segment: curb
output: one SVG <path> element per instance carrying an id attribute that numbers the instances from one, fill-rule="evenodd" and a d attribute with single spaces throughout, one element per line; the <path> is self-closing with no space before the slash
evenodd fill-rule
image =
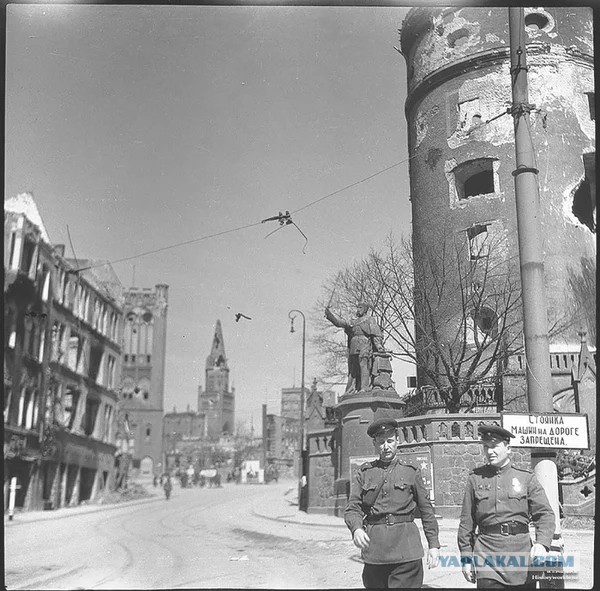
<path id="1" fill-rule="evenodd" d="M 63 508 L 64 513 L 58 513 L 61 509 L 54 511 L 29 511 L 21 514 L 24 519 L 20 520 L 16 518 L 9 520 L 7 515 L 4 516 L 4 526 L 11 525 L 23 524 L 31 522 L 35 522 L 72 517 L 78 515 L 93 513 L 101 511 L 117 509 L 123 507 L 128 507 L 147 503 L 163 499 L 159 495 L 150 497 L 117 503 L 105 504 L 98 504 L 68 508 Z"/>

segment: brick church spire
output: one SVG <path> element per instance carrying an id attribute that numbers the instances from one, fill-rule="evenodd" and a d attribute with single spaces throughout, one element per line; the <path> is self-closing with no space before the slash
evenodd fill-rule
<path id="1" fill-rule="evenodd" d="M 215 440 L 224 434 L 233 434 L 234 424 L 235 392 L 233 388 L 229 390 L 229 369 L 226 357 L 221 322 L 217 319 L 210 353 L 206 359 L 205 378 L 205 391 L 200 385 L 198 391 L 198 411 L 206 415 L 206 434 L 209 439 Z"/>

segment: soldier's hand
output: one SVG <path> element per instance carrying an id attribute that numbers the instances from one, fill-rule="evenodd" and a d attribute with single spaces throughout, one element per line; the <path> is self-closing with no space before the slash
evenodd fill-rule
<path id="1" fill-rule="evenodd" d="M 435 568 L 438 566 L 439 560 L 439 548 L 430 548 L 428 552 L 427 563 L 428 568 L 430 569 Z"/>
<path id="2" fill-rule="evenodd" d="M 365 550 L 368 546 L 370 542 L 370 539 L 365 530 L 361 528 L 354 531 L 353 537 L 353 541 L 355 545 L 362 550 Z"/>
<path id="3" fill-rule="evenodd" d="M 547 554 L 546 548 L 542 545 L 538 543 L 534 543 L 531 549 L 530 554 L 530 560 L 531 564 L 536 564 L 536 562 L 541 565 L 544 561 Z"/>
<path id="4" fill-rule="evenodd" d="M 476 579 L 475 569 L 473 564 L 469 562 L 462 565 L 462 572 L 464 577 L 467 581 L 471 583 L 475 583 Z"/>

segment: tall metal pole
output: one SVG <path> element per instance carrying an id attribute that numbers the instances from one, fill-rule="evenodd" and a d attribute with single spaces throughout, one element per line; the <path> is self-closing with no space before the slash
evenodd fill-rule
<path id="1" fill-rule="evenodd" d="M 514 121 L 516 168 L 512 173 L 514 177 L 523 310 L 523 326 L 525 346 L 527 391 L 530 412 L 553 413 L 552 385 L 548 334 L 540 217 L 540 201 L 534 151 L 531 135 L 529 113 L 534 106 L 528 103 L 527 58 L 523 8 L 511 7 L 509 13 L 510 47 L 512 90 L 512 113 Z M 553 459 L 557 456 L 551 449 L 541 449 L 532 453 L 532 462 L 536 476 L 544 488 L 555 514 L 556 529 L 552 549 L 562 550 L 562 540 L 560 530 L 557 468 Z"/>
<path id="2" fill-rule="evenodd" d="M 299 454 L 299 510 L 305 510 L 302 501 L 303 497 L 302 493 L 303 483 L 303 466 L 305 442 L 304 429 L 304 410 L 305 402 L 304 398 L 305 376 L 305 352 L 306 330 L 306 321 L 304 313 L 299 310 L 294 309 L 287 313 L 292 322 L 290 332 L 294 332 L 293 323 L 295 316 L 291 315 L 295 313 L 301 315 L 303 320 L 302 335 L 302 355 L 301 378 L 300 407 L 300 421 Z"/>

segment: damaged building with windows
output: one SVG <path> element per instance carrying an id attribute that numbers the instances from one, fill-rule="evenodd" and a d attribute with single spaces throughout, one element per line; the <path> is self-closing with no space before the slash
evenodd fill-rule
<path id="1" fill-rule="evenodd" d="M 462 246 L 453 253 L 454 268 L 467 267 L 475 261 L 490 260 L 487 270 L 514 267 L 516 294 L 520 293 L 517 228 L 514 181 L 515 157 L 509 43 L 508 8 L 415 8 L 409 12 L 401 30 L 401 51 L 406 60 L 408 89 L 405 111 L 408 125 L 414 259 L 434 253 L 441 258 L 450 241 Z M 564 390 L 571 388 L 570 375 L 580 355 L 582 331 L 595 352 L 595 305 L 586 305 L 577 286 L 595 275 L 596 227 L 595 138 L 593 27 L 592 9 L 583 7 L 524 8 L 524 24 L 527 47 L 530 134 L 536 150 L 551 361 L 555 399 L 564 397 Z M 524 353 L 517 353 L 522 327 L 518 319 L 505 334 L 515 353 L 499 352 L 497 365 L 489 380 L 497 386 L 491 410 L 527 410 Z M 462 302 L 457 302 L 456 316 L 469 315 L 467 331 L 472 346 L 487 335 L 494 337 L 503 327 L 497 309 L 481 300 L 477 310 L 461 310 Z M 468 298 L 483 286 L 475 280 L 465 287 Z M 419 372 L 419 387 L 428 383 L 423 371 Z M 426 279 L 414 276 L 417 283 Z M 419 325 L 426 326 L 421 315 Z"/>
<path id="2" fill-rule="evenodd" d="M 123 295 L 121 284 L 109 264 L 101 261 L 68 259 L 64 255 L 64 246 L 51 244 L 33 197 L 26 193 L 5 201 L 4 311 L 5 329 L 4 354 L 4 470 L 5 504 L 10 478 L 17 478 L 16 507 L 26 510 L 64 507 L 92 499 L 101 491 L 111 486 L 114 475 L 117 399 L 120 366 Z"/>

